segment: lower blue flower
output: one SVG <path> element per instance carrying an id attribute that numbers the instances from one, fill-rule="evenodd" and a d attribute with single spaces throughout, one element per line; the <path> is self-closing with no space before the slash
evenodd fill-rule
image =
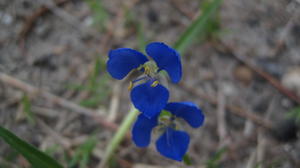
<path id="1" fill-rule="evenodd" d="M 179 161 L 182 161 L 183 158 L 188 149 L 188 147 L 190 140 L 189 136 L 186 132 L 182 131 L 178 131 L 173 129 L 173 128 L 168 127 L 166 130 L 159 138 L 156 142 L 156 148 L 159 152 L 162 155 L 168 158 Z"/>
<path id="2" fill-rule="evenodd" d="M 160 113 L 160 112 L 166 105 L 168 101 L 169 97 L 169 92 L 164 86 L 159 84 L 155 86 L 152 86 L 153 82 L 149 81 L 148 82 L 138 85 L 132 89 L 130 97 L 133 104 L 137 109 L 143 113 L 145 117 L 151 118 L 156 115 Z"/>
<path id="3" fill-rule="evenodd" d="M 187 151 L 190 140 L 189 135 L 185 132 L 180 130 L 176 130 L 175 119 L 180 118 L 184 119 L 188 124 L 195 128 L 199 127 L 203 124 L 204 120 L 204 116 L 202 113 L 201 109 L 197 107 L 194 103 L 190 102 L 175 102 L 173 103 L 169 103 L 163 108 L 168 111 L 169 111 L 171 115 L 168 120 L 164 123 L 159 118 L 159 114 L 157 114 L 151 118 L 147 117 L 142 112 L 138 117 L 133 127 L 132 132 L 132 138 L 135 144 L 140 147 L 147 147 L 150 143 L 151 139 L 151 135 L 152 129 L 158 126 L 163 131 L 161 135 L 156 142 L 156 147 L 158 152 L 162 155 L 168 158 L 178 161 L 182 161 L 183 157 Z"/>
<path id="4" fill-rule="evenodd" d="M 152 129 L 157 126 L 158 122 L 157 120 L 158 116 L 154 117 L 153 117 L 150 119 L 146 117 L 142 114 L 140 114 L 137 119 L 133 127 L 132 132 L 132 138 L 135 143 L 138 147 L 146 147 L 150 144 L 151 136 Z"/>
<path id="5" fill-rule="evenodd" d="M 196 128 L 200 127 L 203 124 L 204 120 L 204 116 L 200 108 L 192 102 L 176 102 L 172 103 L 168 103 L 164 109 L 170 112 L 174 115 L 178 117 L 183 118 L 191 127 Z"/>

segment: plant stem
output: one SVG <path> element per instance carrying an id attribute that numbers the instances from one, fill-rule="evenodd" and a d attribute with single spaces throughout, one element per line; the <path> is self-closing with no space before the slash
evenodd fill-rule
<path id="1" fill-rule="evenodd" d="M 135 120 L 136 117 L 139 112 L 138 110 L 133 107 L 133 104 L 128 114 L 121 124 L 118 130 L 115 134 L 111 141 L 106 149 L 103 159 L 102 158 L 100 165 L 97 167 L 100 168 L 105 168 L 105 167 L 107 163 L 111 158 L 116 149 L 118 148 L 125 135 L 131 127 L 131 126 Z"/>

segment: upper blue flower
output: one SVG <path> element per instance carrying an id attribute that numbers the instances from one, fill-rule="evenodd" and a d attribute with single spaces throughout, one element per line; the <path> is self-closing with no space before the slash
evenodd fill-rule
<path id="1" fill-rule="evenodd" d="M 122 79 L 132 70 L 139 67 L 141 65 L 148 61 L 147 57 L 141 53 L 135 50 L 128 48 L 118 48 L 120 49 L 111 50 L 109 53 L 109 59 L 107 62 L 107 70 L 110 74 L 113 77 L 120 80 Z"/>
<path id="2" fill-rule="evenodd" d="M 156 143 L 156 147 L 159 152 L 164 156 L 177 161 L 182 161 L 183 157 L 187 151 L 190 140 L 189 136 L 186 132 L 178 130 L 175 122 L 175 118 L 181 118 L 185 120 L 189 125 L 195 128 L 200 127 L 203 123 L 205 118 L 200 108 L 197 107 L 194 103 L 190 102 L 177 102 L 173 103 L 169 103 L 163 108 L 172 114 L 167 120 L 163 119 L 164 116 L 161 117 L 158 115 L 149 119 L 142 114 L 139 115 L 133 127 L 132 132 L 132 138 L 135 144 L 140 147 L 146 147 L 150 144 L 151 136 L 152 129 L 158 126 L 162 132 L 161 136 L 157 139 Z"/>
<path id="3" fill-rule="evenodd" d="M 146 52 L 155 62 L 158 67 L 157 73 L 161 70 L 165 70 L 170 77 L 172 82 L 177 83 L 180 81 L 182 74 L 182 70 L 180 57 L 178 52 L 167 45 L 163 43 L 159 42 L 152 42 L 146 46 Z M 109 59 L 107 62 L 107 70 L 111 75 L 113 77 L 119 80 L 124 78 L 131 70 L 135 69 L 144 64 L 150 60 L 143 54 L 135 50 L 127 48 L 118 48 L 120 49 L 111 50 L 109 53 Z"/>
<path id="4" fill-rule="evenodd" d="M 163 43 L 158 42 L 154 42 L 149 44 L 146 46 L 146 52 L 149 56 L 153 58 L 159 68 L 158 72 L 159 71 L 162 70 L 166 70 L 172 81 L 172 82 L 177 83 L 180 81 L 182 74 L 182 70 L 180 56 L 178 52 L 170 47 Z"/>
<path id="5" fill-rule="evenodd" d="M 130 88 L 138 81 L 144 80 L 144 83 L 138 85 L 133 88 L 131 94 L 131 100 L 136 108 L 143 113 L 146 117 L 150 118 L 156 115 L 164 108 L 168 101 L 169 97 L 169 92 L 164 86 L 160 85 L 158 79 L 158 75 L 159 71 L 164 70 L 168 73 L 172 82 L 176 83 L 180 81 L 182 74 L 182 70 L 180 57 L 176 50 L 175 50 L 163 43 L 159 42 L 154 42 L 146 45 L 146 52 L 154 61 L 149 60 L 145 55 L 138 51 L 128 48 L 121 48 L 109 51 L 109 58 L 107 62 L 107 70 L 111 76 L 119 80 L 124 78 L 130 72 L 135 69 L 142 71 L 145 75 L 131 82 Z"/>

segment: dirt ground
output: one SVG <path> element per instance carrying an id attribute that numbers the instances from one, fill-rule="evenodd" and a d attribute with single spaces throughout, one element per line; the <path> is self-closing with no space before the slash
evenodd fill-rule
<path id="1" fill-rule="evenodd" d="M 79 162 L 71 163 L 79 148 L 93 136 L 96 140 L 87 167 L 94 168 L 101 162 L 105 148 L 112 138 L 116 125 L 120 123 L 130 108 L 129 103 L 128 81 L 118 81 L 110 77 L 105 70 L 108 50 L 120 47 L 142 49 L 145 42 L 160 41 L 172 45 L 199 14 L 199 7 L 203 4 L 203 0 L 102 0 L 95 3 L 91 0 L 0 0 L 0 125 L 9 129 L 22 138 L 53 156 L 67 167 L 79 167 Z M 248 168 L 262 167 L 271 168 L 300 168 L 300 156 L 299 127 L 293 117 L 289 115 L 294 108 L 299 107 L 300 98 L 300 0 L 223 0 L 219 13 L 220 28 L 214 37 L 200 38 L 181 56 L 183 64 L 183 79 L 179 85 L 169 85 L 172 101 L 193 101 L 201 107 L 206 117 L 204 126 L 197 129 L 186 128 L 191 136 L 191 141 L 188 153 L 192 163 L 189 167 L 158 155 L 153 145 L 146 149 L 137 148 L 128 137 L 116 153 L 115 167 L 154 168 L 166 167 Z M 0 140 L 0 167 L 29 167 L 28 162 Z M 93 116 L 100 114 L 102 119 Z"/>

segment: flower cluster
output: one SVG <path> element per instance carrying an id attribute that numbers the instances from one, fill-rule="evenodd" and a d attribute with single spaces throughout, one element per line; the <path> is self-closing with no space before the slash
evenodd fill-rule
<path id="1" fill-rule="evenodd" d="M 196 128 L 201 126 L 204 121 L 204 116 L 200 108 L 192 102 L 168 102 L 169 98 L 169 92 L 167 88 L 160 84 L 160 80 L 159 76 L 161 71 L 166 71 L 172 82 L 177 84 L 181 79 L 182 73 L 181 60 L 178 52 L 165 44 L 160 42 L 152 42 L 146 46 L 146 52 L 150 59 L 140 52 L 129 48 L 121 48 L 109 51 L 109 58 L 107 62 L 107 70 L 110 74 L 113 77 L 120 80 L 122 79 L 133 70 L 141 71 L 142 75 L 136 79 L 130 82 L 129 89 L 131 90 L 130 97 L 133 104 L 141 113 L 139 115 L 132 129 L 132 138 L 135 144 L 140 147 L 146 147 L 150 144 L 152 131 L 155 127 L 160 132 L 160 136 L 156 142 L 156 149 L 164 156 L 177 161 L 182 161 L 183 157 L 187 151 L 190 139 L 188 134 L 186 132 L 179 130 L 178 120 L 182 119 L 188 123 L 191 127 Z"/>

